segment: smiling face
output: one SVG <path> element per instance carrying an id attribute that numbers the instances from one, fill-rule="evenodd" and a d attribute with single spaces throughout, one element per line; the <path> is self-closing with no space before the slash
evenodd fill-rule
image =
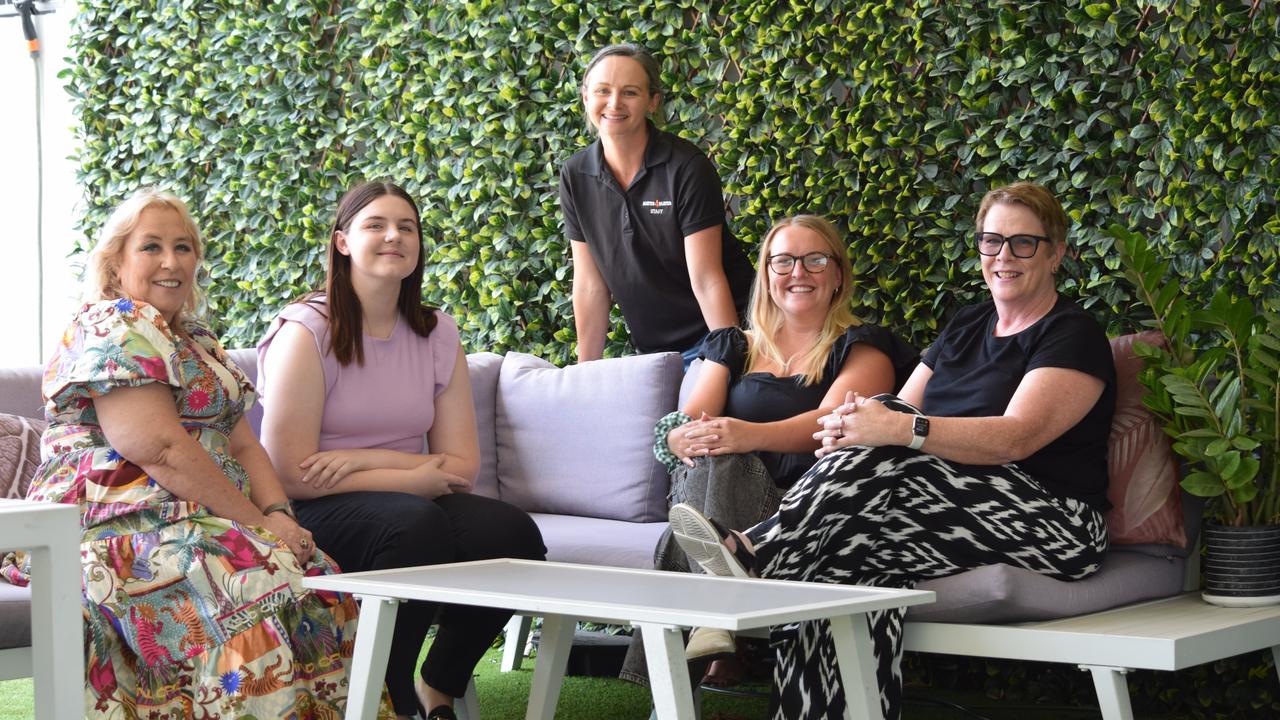
<path id="1" fill-rule="evenodd" d="M 146 208 L 139 214 L 137 223 L 121 247 L 116 272 L 120 289 L 128 298 L 153 305 L 171 326 L 178 313 L 192 297 L 195 273 L 198 262 L 198 240 L 191 235 L 181 213 L 171 207 L 155 206 Z"/>
<path id="2" fill-rule="evenodd" d="M 650 80 L 642 65 L 632 58 L 620 55 L 605 57 L 595 65 L 585 79 L 582 96 L 585 111 L 589 122 L 602 137 L 616 137 L 646 132 L 645 118 L 657 108 L 661 96 L 650 93 Z"/>
<path id="3" fill-rule="evenodd" d="M 806 270 L 802 261 L 796 261 L 788 274 L 780 274 L 769 268 L 762 268 L 768 275 L 768 287 L 771 300 L 785 315 L 796 316 L 812 314 L 823 318 L 831 305 L 832 299 L 840 286 L 842 269 L 837 259 L 831 258 L 822 272 L 814 273 Z M 833 254 L 833 250 L 822 236 L 813 230 L 799 225 L 791 225 L 781 228 L 773 235 L 767 255 L 785 254 L 802 257 L 811 253 Z"/>
<path id="4" fill-rule="evenodd" d="M 996 256 L 981 256 L 981 266 L 984 279 L 996 303 L 1015 308 L 1019 306 L 1034 307 L 1056 294 L 1054 271 L 1061 261 L 1065 250 L 1064 242 L 1041 241 L 1033 258 L 1015 258 L 1006 242 Z M 985 216 L 981 230 L 1007 236 L 1023 234 L 1043 236 L 1047 235 L 1045 228 L 1035 213 L 1028 207 L 1019 203 L 1000 202 L 991 206 Z"/>
<path id="5" fill-rule="evenodd" d="M 355 215 L 347 229 L 335 231 L 334 244 L 338 252 L 351 258 L 351 276 L 385 279 L 398 283 L 414 271 L 421 248 L 420 232 L 413 207 L 400 197 L 388 194 L 378 197 L 370 202 Z"/>

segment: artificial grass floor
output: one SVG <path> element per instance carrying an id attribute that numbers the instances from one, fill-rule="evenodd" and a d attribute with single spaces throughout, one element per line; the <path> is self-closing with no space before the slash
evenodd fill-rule
<path id="1" fill-rule="evenodd" d="M 1061 708 L 1002 705 L 975 692 L 965 693 L 911 690 L 904 708 L 903 720 L 973 720 L 978 717 L 993 720 L 1083 720 L 1100 717 L 1096 707 Z M 555 716 L 564 720 L 647 720 L 651 708 L 648 690 L 613 678 L 570 677 L 565 678 Z M 499 670 L 501 649 L 493 649 L 478 664 L 476 684 L 483 720 L 519 720 L 524 717 L 534 661 L 527 659 L 522 670 L 503 674 Z M 767 712 L 767 701 L 763 699 L 734 697 L 715 693 L 703 693 L 703 720 L 764 720 Z M 34 715 L 32 682 L 29 678 L 0 682 L 0 720 L 29 720 Z M 962 704 L 968 711 L 934 705 L 938 701 Z"/>

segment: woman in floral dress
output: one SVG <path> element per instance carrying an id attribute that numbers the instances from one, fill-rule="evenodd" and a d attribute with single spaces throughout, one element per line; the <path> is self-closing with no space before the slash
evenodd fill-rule
<path id="1" fill-rule="evenodd" d="M 253 388 L 210 331 L 191 316 L 199 300 L 194 281 L 201 257 L 200 237 L 184 204 L 174 196 L 145 190 L 128 199 L 110 218 L 90 259 L 91 301 L 79 310 L 46 368 L 42 384 L 49 426 L 43 437 L 43 462 L 29 490 L 29 498 L 81 506 L 87 655 L 86 714 L 110 718 L 339 718 L 344 710 L 357 609 L 351 597 L 305 589 L 301 578 L 338 571 L 331 561 L 313 547 L 310 533 L 298 525 L 268 459 L 243 416 L 253 400 Z"/>

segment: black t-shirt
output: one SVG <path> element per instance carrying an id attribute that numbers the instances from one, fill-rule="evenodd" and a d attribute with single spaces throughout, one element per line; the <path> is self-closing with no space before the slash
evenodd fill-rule
<path id="1" fill-rule="evenodd" d="M 629 325 L 633 344 L 642 352 L 688 350 L 707 333 L 707 327 L 691 285 L 684 246 L 684 237 L 716 225 L 722 226 L 722 263 L 739 317 L 743 314 L 754 277 L 752 266 L 726 222 L 721 184 L 714 166 L 695 145 L 650 125 L 644 165 L 625 191 L 621 188 L 605 164 L 599 140 L 572 156 L 561 170 L 560 197 L 567 239 L 585 242 Z"/>
<path id="2" fill-rule="evenodd" d="M 729 386 L 723 415 L 751 422 L 774 422 L 816 409 L 836 379 L 854 345 L 864 342 L 889 356 L 895 370 L 895 391 L 901 388 L 917 364 L 919 356 L 916 350 L 885 329 L 874 325 L 864 324 L 849 329 L 835 341 L 828 355 L 820 383 L 804 386 L 802 376 L 779 377 L 763 372 L 744 373 L 748 350 L 746 335 L 737 328 L 716 329 L 709 334 L 701 354 L 704 359 L 724 366 L 730 370 Z M 757 452 L 778 487 L 788 488 L 817 461 L 813 453 Z"/>
<path id="3" fill-rule="evenodd" d="M 1041 450 L 1014 464 L 1059 496 L 1078 498 L 1101 512 L 1111 507 L 1106 497 L 1109 480 L 1106 457 L 1108 440 L 1115 403 L 1115 369 L 1107 337 L 1095 319 L 1073 302 L 1060 296 L 1052 311 L 1028 328 L 1012 336 L 994 337 L 997 318 L 993 301 L 962 309 L 923 356 L 923 362 L 934 371 L 925 389 L 923 411 L 928 415 L 943 417 L 1001 416 L 1026 373 L 1039 367 L 1057 367 L 1081 371 L 1105 381 L 1104 392 L 1083 419 Z"/>

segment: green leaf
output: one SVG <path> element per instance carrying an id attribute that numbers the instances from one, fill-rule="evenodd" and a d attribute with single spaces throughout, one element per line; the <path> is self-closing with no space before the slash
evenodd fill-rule
<path id="1" fill-rule="evenodd" d="M 1181 487 L 1189 493 L 1199 497 L 1215 497 L 1223 494 L 1226 490 L 1222 482 L 1208 473 L 1197 471 L 1188 474 L 1180 483 Z"/>

